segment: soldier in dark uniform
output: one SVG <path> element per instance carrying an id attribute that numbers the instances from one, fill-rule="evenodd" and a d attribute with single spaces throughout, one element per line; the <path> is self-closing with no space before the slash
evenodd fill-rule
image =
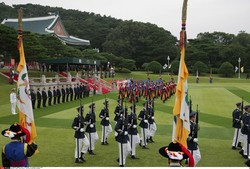
<path id="1" fill-rule="evenodd" d="M 196 114 L 195 112 L 191 112 L 190 115 L 190 133 L 187 139 L 187 145 L 189 150 L 193 156 L 194 160 L 194 165 L 196 166 L 199 161 L 201 160 L 201 156 L 198 144 L 197 141 L 198 143 L 198 138 L 195 136 L 197 136 L 198 128 L 199 130 L 198 124 L 195 123 L 195 118 Z"/>
<path id="2" fill-rule="evenodd" d="M 57 91 L 55 85 L 53 88 L 53 94 L 54 100 L 53 104 L 55 105 L 56 104 L 57 96 Z"/>
<path id="3" fill-rule="evenodd" d="M 239 103 L 236 103 L 237 108 L 233 111 L 232 115 L 233 119 L 233 128 L 235 128 L 235 129 L 232 145 L 232 149 L 236 150 L 238 148 L 236 147 L 241 147 L 241 142 L 239 142 L 243 140 L 243 136 L 240 130 L 241 128 L 241 117 L 243 112 L 241 110 L 242 103 L 241 102 L 237 102 Z"/>
<path id="4" fill-rule="evenodd" d="M 136 109 L 136 105 L 134 104 L 130 107 L 131 109 L 131 113 L 132 114 L 128 115 L 128 131 L 129 141 L 131 149 L 131 158 L 134 159 L 139 159 L 136 156 L 136 146 L 140 141 L 140 140 L 137 128 L 137 120 Z"/>
<path id="5" fill-rule="evenodd" d="M 77 85 L 77 90 L 76 88 L 77 95 L 77 99 L 80 99 L 80 88 L 78 83 Z"/>
<path id="6" fill-rule="evenodd" d="M 72 124 L 72 128 L 75 130 L 75 134 L 74 136 L 76 141 L 75 156 L 75 163 L 83 163 L 85 161 L 84 158 L 84 153 L 85 155 L 88 150 L 89 146 L 89 141 L 86 135 L 85 136 L 84 127 L 84 121 L 83 114 L 84 110 L 83 106 L 81 106 L 77 108 L 78 113 L 76 117 L 75 116 L 74 120 Z"/>
<path id="7" fill-rule="evenodd" d="M 78 99 L 77 98 L 77 85 L 74 85 L 74 100 Z"/>
<path id="8" fill-rule="evenodd" d="M 86 93 L 87 87 L 85 82 L 83 85 L 83 97 L 85 98 L 87 94 Z"/>
<path id="9" fill-rule="evenodd" d="M 62 86 L 61 90 L 62 98 L 62 103 L 65 103 L 66 92 L 63 85 Z"/>
<path id="10" fill-rule="evenodd" d="M 250 151 L 249 153 L 250 145 L 249 147 L 250 140 L 249 142 L 250 130 L 249 128 L 250 124 L 250 105 L 248 105 L 244 107 L 245 111 L 242 117 L 242 123 L 243 123 L 241 131 L 243 135 L 244 143 L 243 149 L 239 152 L 243 157 L 247 159 L 249 156 Z"/>
<path id="11" fill-rule="evenodd" d="M 51 106 L 52 99 L 53 95 L 52 94 L 51 87 L 49 87 L 48 94 L 48 105 Z"/>
<path id="12" fill-rule="evenodd" d="M 32 104 L 32 108 L 35 109 L 36 95 L 33 89 L 31 89 L 31 98 Z"/>
<path id="13" fill-rule="evenodd" d="M 152 138 L 153 138 L 157 129 L 157 128 L 154 118 L 154 100 L 151 100 L 151 101 L 148 107 L 149 111 L 147 112 L 149 112 L 148 121 L 149 125 L 149 129 L 148 142 L 151 141 L 149 142 L 154 142 Z"/>
<path id="14" fill-rule="evenodd" d="M 37 99 L 38 105 L 37 103 L 37 108 L 40 108 L 41 105 L 42 95 L 39 88 L 37 88 Z"/>
<path id="15" fill-rule="evenodd" d="M 131 151 L 130 146 L 126 145 L 128 144 L 129 137 L 128 136 L 128 123 L 126 115 L 126 111 L 122 111 L 124 112 L 122 116 L 117 122 L 115 128 L 115 130 L 118 134 L 115 138 L 118 143 L 119 149 L 119 158 L 116 160 L 118 161 L 120 166 L 123 168 L 126 162 L 126 158 L 129 152 Z"/>
<path id="16" fill-rule="evenodd" d="M 249 155 L 250 147 L 250 127 L 249 129 L 250 123 L 250 105 L 246 105 L 245 108 L 244 106 L 245 112 L 242 118 L 243 124 L 244 129 L 242 129 L 247 131 L 241 132 L 244 134 L 245 133 L 246 133 L 248 133 L 244 135 L 244 156 L 249 159 L 244 163 L 249 167 L 250 167 L 250 159 L 249 161 L 250 153 Z"/>
<path id="17" fill-rule="evenodd" d="M 95 147 L 95 144 L 98 139 L 98 135 L 96 131 L 96 124 L 95 126 L 96 120 L 95 107 L 95 103 L 93 103 L 88 107 L 90 108 L 90 112 L 86 115 L 85 120 L 86 125 L 87 123 L 86 130 L 84 130 L 88 133 L 89 143 L 90 143 L 89 150 L 89 154 L 94 155 L 95 155 L 94 151 Z"/>
<path id="18" fill-rule="evenodd" d="M 81 82 L 79 89 L 79 94 L 81 96 L 79 96 L 81 100 L 83 97 L 83 86 Z"/>
<path id="19" fill-rule="evenodd" d="M 59 86 L 57 88 L 57 103 L 60 104 L 61 98 L 61 92 Z"/>
<path id="20" fill-rule="evenodd" d="M 73 97 L 74 93 L 73 89 L 73 85 L 71 85 L 69 89 L 70 95 L 70 101 L 73 101 Z"/>
<path id="21" fill-rule="evenodd" d="M 115 125 L 120 118 L 121 118 L 122 112 L 123 111 L 122 108 L 122 101 L 123 100 L 119 99 L 117 100 L 118 104 L 115 109 L 114 111 L 115 117 L 114 119 L 115 123 Z M 116 137 L 118 133 L 115 131 L 115 135 Z"/>
<path id="22" fill-rule="evenodd" d="M 45 88 L 43 88 L 42 95 L 43 103 L 43 107 L 46 107 L 47 97 L 47 93 Z"/>
<path id="23" fill-rule="evenodd" d="M 68 86 L 70 85 L 66 85 L 66 102 L 70 101 L 69 100 L 70 91 Z"/>
<path id="24" fill-rule="evenodd" d="M 148 130 L 148 120 L 147 105 L 148 103 L 146 102 L 144 103 L 143 104 L 144 108 L 140 111 L 140 113 L 138 117 L 138 119 L 140 122 L 139 126 L 141 127 L 141 133 L 142 137 L 141 140 L 141 144 L 143 149 L 149 149 L 146 147 L 147 143 L 147 139 L 149 134 L 147 133 L 149 133 Z"/>
<path id="25" fill-rule="evenodd" d="M 102 131 L 102 136 L 101 143 L 102 145 L 106 145 L 108 144 L 107 140 L 111 133 L 112 133 L 112 129 L 111 125 L 109 121 L 109 107 L 108 109 L 109 104 L 108 100 L 105 99 L 104 103 L 103 103 L 105 106 L 101 111 L 99 115 L 99 116 L 102 120 L 101 119 Z"/>

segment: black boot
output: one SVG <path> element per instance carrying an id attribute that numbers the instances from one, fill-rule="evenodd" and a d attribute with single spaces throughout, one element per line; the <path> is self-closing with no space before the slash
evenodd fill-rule
<path id="1" fill-rule="evenodd" d="M 84 162 L 85 162 L 84 155 L 85 154 L 81 152 L 81 157 L 78 159 L 80 159 Z"/>
<path id="2" fill-rule="evenodd" d="M 90 155 L 96 155 L 91 149 L 89 152 Z"/>
<path id="3" fill-rule="evenodd" d="M 80 159 L 76 158 L 75 161 L 75 163 L 83 163 L 83 161 L 79 158 Z"/>
<path id="4" fill-rule="evenodd" d="M 237 147 L 242 148 L 241 143 L 240 141 L 237 146 Z"/>
<path id="5" fill-rule="evenodd" d="M 149 140 L 153 143 L 154 143 L 153 138 L 152 140 L 152 136 L 151 135 Z"/>
<path id="6" fill-rule="evenodd" d="M 148 147 L 144 146 L 141 147 L 144 149 L 150 149 Z"/>
<path id="7" fill-rule="evenodd" d="M 139 159 L 139 158 L 133 155 L 131 155 L 131 158 L 134 159 Z"/>

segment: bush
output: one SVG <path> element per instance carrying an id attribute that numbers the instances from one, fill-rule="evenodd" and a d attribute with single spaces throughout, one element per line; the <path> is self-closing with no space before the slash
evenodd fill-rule
<path id="1" fill-rule="evenodd" d="M 219 70 L 218 68 L 212 68 L 212 74 L 218 74 Z M 210 74 L 210 71 L 209 72 Z"/>
<path id="2" fill-rule="evenodd" d="M 208 69 L 208 66 L 204 63 L 200 61 L 198 61 L 194 64 L 193 71 L 195 73 L 196 73 L 198 69 L 199 76 L 200 75 L 204 73 L 207 73 Z"/>
<path id="3" fill-rule="evenodd" d="M 158 73 L 162 70 L 162 66 L 159 62 L 155 61 L 153 61 L 149 63 L 147 67 L 148 67 L 148 70 L 152 71 L 154 73 Z"/>
<path id="4" fill-rule="evenodd" d="M 231 63 L 227 62 L 226 62 L 222 63 L 222 64 L 219 69 L 219 73 L 226 77 L 232 77 L 234 73 L 234 67 Z"/>
<path id="5" fill-rule="evenodd" d="M 150 63 L 144 63 L 142 66 L 143 71 L 144 70 L 147 70 L 148 68 L 148 64 Z"/>
<path id="6" fill-rule="evenodd" d="M 130 73 L 132 72 L 128 69 L 126 68 L 122 68 L 120 69 L 116 69 L 115 72 L 122 73 Z"/>
<path id="7" fill-rule="evenodd" d="M 179 66 L 180 62 L 176 60 L 171 63 L 171 68 L 170 68 L 172 73 L 177 74 L 178 74 L 179 70 Z"/>

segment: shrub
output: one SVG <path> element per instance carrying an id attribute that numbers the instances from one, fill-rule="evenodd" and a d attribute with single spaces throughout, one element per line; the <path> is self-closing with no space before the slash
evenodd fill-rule
<path id="1" fill-rule="evenodd" d="M 132 72 L 128 69 L 126 68 L 122 68 L 120 69 L 116 69 L 115 72 L 122 73 L 130 73 Z"/>
<path id="2" fill-rule="evenodd" d="M 162 66 L 159 62 L 155 61 L 153 61 L 149 63 L 147 67 L 148 67 L 148 70 L 152 71 L 154 73 L 158 73 L 162 70 Z"/>
<path id="3" fill-rule="evenodd" d="M 234 68 L 232 64 L 228 62 L 224 62 L 224 64 L 223 62 L 219 69 L 219 73 L 226 77 L 232 77 L 234 73 Z"/>
<path id="4" fill-rule="evenodd" d="M 177 74 L 178 74 L 179 68 L 179 66 L 180 62 L 176 60 L 171 63 L 171 68 L 170 68 L 172 73 Z"/>
<path id="5" fill-rule="evenodd" d="M 200 61 L 198 61 L 194 64 L 193 71 L 195 73 L 196 73 L 198 69 L 199 76 L 200 75 L 204 73 L 207 73 L 208 69 L 208 66 L 204 63 Z"/>

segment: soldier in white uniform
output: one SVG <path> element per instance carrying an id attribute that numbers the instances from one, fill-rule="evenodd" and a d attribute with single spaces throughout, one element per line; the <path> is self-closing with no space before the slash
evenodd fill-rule
<path id="1" fill-rule="evenodd" d="M 16 96 L 16 91 L 14 87 L 11 91 L 10 97 L 11 109 L 12 114 L 15 115 L 16 113 L 16 101 L 17 103 Z"/>

